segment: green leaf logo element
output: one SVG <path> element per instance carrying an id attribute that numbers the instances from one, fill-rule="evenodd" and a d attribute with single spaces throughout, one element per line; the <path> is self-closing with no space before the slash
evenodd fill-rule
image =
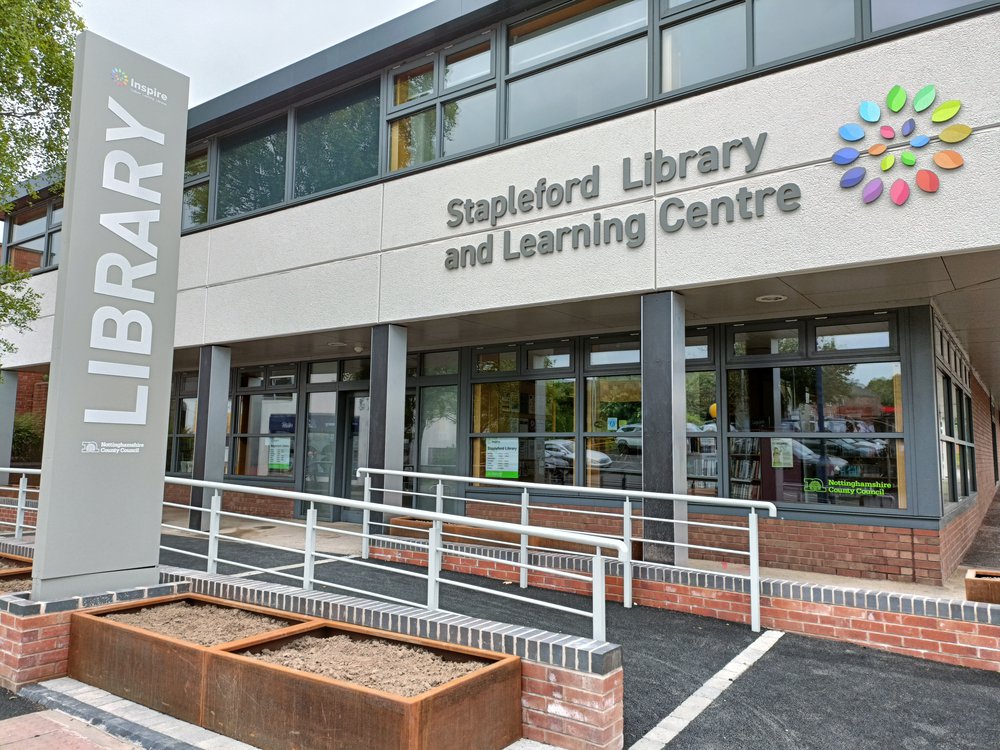
<path id="1" fill-rule="evenodd" d="M 946 143 L 958 143 L 964 140 L 970 136 L 972 132 L 972 127 L 962 124 L 954 124 L 945 128 L 939 135 L 940 140 Z"/>
<path id="2" fill-rule="evenodd" d="M 905 106 L 907 98 L 907 94 L 901 85 L 894 85 L 888 94 L 886 101 L 887 107 L 893 112 L 899 112 Z"/>
<path id="3" fill-rule="evenodd" d="M 883 172 L 890 170 L 894 166 L 895 162 L 895 155 L 889 154 L 884 157 L 881 161 L 881 168 Z"/>
<path id="4" fill-rule="evenodd" d="M 904 165 L 909 166 L 914 166 L 916 162 L 916 158 L 914 154 L 908 151 L 906 151 L 901 154 L 901 160 Z"/>
<path id="5" fill-rule="evenodd" d="M 947 121 L 954 117 L 958 112 L 961 107 L 961 102 L 957 100 L 950 100 L 943 103 L 936 108 L 932 114 L 931 118 L 932 122 L 938 123 Z"/>
<path id="6" fill-rule="evenodd" d="M 916 112 L 921 112 L 929 108 L 933 103 L 936 97 L 936 89 L 934 85 L 927 85 L 919 90 L 913 99 L 913 107 Z"/>

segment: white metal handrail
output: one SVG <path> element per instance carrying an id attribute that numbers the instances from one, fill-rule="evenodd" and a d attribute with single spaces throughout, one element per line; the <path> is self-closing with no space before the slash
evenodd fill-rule
<path id="1" fill-rule="evenodd" d="M 209 509 L 171 503 L 165 505 L 209 514 L 209 531 L 185 530 L 208 538 L 207 555 L 166 546 L 162 549 L 207 560 L 207 571 L 214 574 L 221 563 L 301 581 L 304 588 L 311 589 L 315 583 L 339 589 L 433 609 L 440 609 L 440 584 L 474 590 L 587 617 L 592 620 L 594 640 L 604 640 L 606 635 L 605 558 L 602 548 L 615 550 L 624 559 L 627 547 L 622 541 L 570 530 L 452 515 L 443 512 L 444 484 L 438 481 L 435 494 L 437 510 L 429 511 L 371 502 L 371 477 L 365 479 L 365 501 L 284 490 L 166 476 L 165 483 L 213 490 Z M 443 548 L 442 529 L 445 523 L 455 523 L 516 535 L 546 538 L 592 548 L 592 609 L 583 610 L 441 577 L 442 555 L 475 558 L 482 557 L 475 552 Z M 300 550 L 221 534 L 221 518 L 229 517 L 273 522 L 268 518 L 222 511 L 222 494 L 226 491 L 240 493 L 251 491 L 257 495 L 302 501 L 310 504 L 303 525 L 283 520 L 283 525 L 298 525 L 304 530 L 304 549 Z M 395 570 L 367 561 L 371 538 L 384 536 L 370 532 L 372 512 L 416 518 L 431 522 L 426 544 L 428 563 L 426 574 Z M 427 578 L 426 605 L 316 579 L 314 574 L 317 558 Z M 316 533 L 325 529 L 318 525 L 316 505 L 327 505 L 362 510 L 364 521 L 361 533 L 363 553 L 361 560 L 321 553 L 316 550 Z M 226 559 L 219 556 L 219 540 L 237 542 L 303 554 L 303 572 L 301 576 Z M 523 555 L 519 560 L 503 560 L 503 564 L 518 568 L 525 579 L 529 568 L 535 569 Z M 547 573 L 576 579 L 587 579 L 578 572 L 546 568 Z M 334 533 L 344 533 L 338 528 Z"/>
<path id="2" fill-rule="evenodd" d="M 729 574 L 749 580 L 751 605 L 751 629 L 760 633 L 760 610 L 759 511 L 766 511 L 770 517 L 777 517 L 777 508 L 773 502 L 644 491 L 560 485 L 363 467 L 357 470 L 357 475 L 365 478 L 366 498 L 370 497 L 370 479 L 372 475 L 436 481 L 439 489 L 444 482 L 505 488 L 520 491 L 520 524 L 529 526 L 531 510 L 538 509 L 621 518 L 621 534 L 589 533 L 602 539 L 602 544 L 620 540 L 625 545 L 620 559 L 623 564 L 623 600 L 626 607 L 632 606 L 633 570 L 634 562 L 631 552 L 632 542 L 729 554 L 748 558 L 749 575 Z M 633 535 L 631 523 L 636 520 L 646 523 L 668 523 L 674 525 L 707 527 L 746 532 L 748 536 L 747 550 L 725 548 L 674 540 L 665 540 Z M 652 517 L 644 514 L 632 515 L 633 501 L 660 500 L 707 506 L 743 510 L 747 512 L 747 527 L 681 519 Z M 547 496 L 562 495 L 615 498 L 624 501 L 622 514 L 597 511 L 592 512 L 531 503 L 531 491 Z M 521 533 L 519 548 L 519 561 L 528 562 L 528 549 L 546 549 L 528 544 L 528 535 Z M 514 504 L 469 497 L 447 496 L 468 503 L 504 504 L 509 507 Z M 688 571 L 705 572 L 691 567 L 653 562 L 643 562 L 649 565 L 657 565 Z M 520 588 L 527 588 L 527 570 L 521 567 Z M 398 489 L 383 490 L 399 495 L 424 494 Z M 473 516 L 462 516 L 462 524 L 475 526 Z M 366 515 L 363 519 L 363 533 L 369 533 L 370 519 Z M 407 516 L 416 517 L 415 509 L 407 509 Z M 437 508 L 441 507 L 442 498 L 438 498 Z M 367 557 L 367 545 L 362 555 Z"/>
<path id="3" fill-rule="evenodd" d="M 20 474 L 17 487 L 16 504 L 16 514 L 14 522 L 0 521 L 0 526 L 13 527 L 13 541 L 22 541 L 25 530 L 35 531 L 37 526 L 25 523 L 25 514 L 28 509 L 27 502 L 29 494 L 38 495 L 40 489 L 28 487 L 28 476 L 41 476 L 41 469 L 0 467 L 0 475 Z M 2 489 L 13 489 L 12 485 Z"/>

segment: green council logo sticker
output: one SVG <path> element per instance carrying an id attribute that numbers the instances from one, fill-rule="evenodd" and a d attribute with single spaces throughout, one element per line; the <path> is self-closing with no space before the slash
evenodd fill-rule
<path id="1" fill-rule="evenodd" d="M 804 481 L 804 490 L 807 492 L 813 492 L 818 493 L 827 491 L 824 484 L 820 479 L 812 478 L 806 478 Z"/>

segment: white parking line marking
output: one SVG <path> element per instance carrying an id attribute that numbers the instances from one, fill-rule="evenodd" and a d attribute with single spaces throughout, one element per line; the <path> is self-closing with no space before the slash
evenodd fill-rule
<path id="1" fill-rule="evenodd" d="M 741 675 L 768 651 L 783 636 L 784 632 L 772 630 L 764 633 L 719 671 L 642 738 L 632 745 L 629 750 L 660 750 L 669 743 L 699 715 Z"/>

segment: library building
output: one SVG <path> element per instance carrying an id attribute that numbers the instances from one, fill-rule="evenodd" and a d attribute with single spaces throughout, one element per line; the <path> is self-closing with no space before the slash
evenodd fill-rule
<path id="1" fill-rule="evenodd" d="M 246 493 L 226 493 L 225 508 L 285 519 L 305 514 L 302 503 L 254 494 L 260 486 L 360 499 L 359 466 L 572 486 L 574 505 L 620 512 L 622 503 L 586 493 L 597 487 L 773 501 L 779 517 L 761 520 L 761 562 L 767 567 L 938 585 L 956 571 L 997 492 L 1000 373 L 1000 3 L 995 0 L 438 0 L 189 110 L 167 474 L 246 484 Z M 4 359 L 0 401 L 16 467 L 40 461 L 61 242 L 62 198 L 20 196 L 3 218 L 2 261 L 26 272 L 43 297 L 41 316 Z M 482 488 L 483 497 L 512 501 L 509 507 L 451 501 L 447 511 L 517 520 L 519 492 Z M 692 543 L 710 545 L 726 531 L 691 526 Z M 329 507 L 323 520 L 356 522 L 361 512 Z M 720 513 L 691 501 L 689 520 Z M 169 485 L 166 496 L 187 503 L 188 489 Z"/>

